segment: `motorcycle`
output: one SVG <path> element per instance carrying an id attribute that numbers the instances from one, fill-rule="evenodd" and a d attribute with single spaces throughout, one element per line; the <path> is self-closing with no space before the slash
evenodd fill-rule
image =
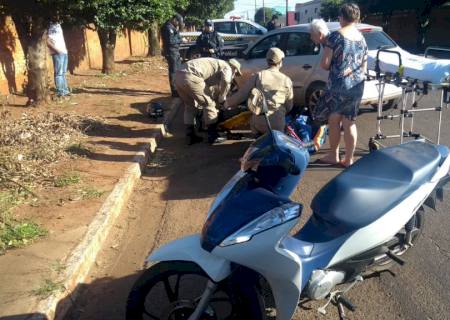
<path id="1" fill-rule="evenodd" d="M 345 295 L 369 273 L 387 270 L 394 263 L 405 264 L 404 257 L 417 241 L 425 223 L 424 206 L 436 209 L 436 200 L 442 201 L 444 187 L 450 180 L 449 170 L 450 164 L 449 150 L 446 146 L 414 141 L 375 151 L 365 156 L 334 178 L 317 193 L 311 203 L 313 214 L 303 228 L 290 236 L 302 213 L 303 205 L 289 199 L 305 172 L 309 159 L 309 154 L 299 141 L 277 131 L 271 130 L 251 145 L 241 160 L 241 168 L 222 189 L 211 206 L 201 233 L 179 239 L 162 246 L 147 258 L 148 267 L 136 282 L 128 297 L 126 319 L 202 320 L 243 319 L 261 320 L 266 318 L 265 301 L 261 287 L 266 282 L 275 303 L 277 320 L 291 320 L 301 299 L 324 300 L 324 305 L 317 310 L 324 315 L 330 303 L 337 306 L 341 317 L 345 318 L 345 309 L 354 310 L 354 306 Z M 268 110 L 264 103 L 262 109 L 254 111 L 263 114 Z"/>

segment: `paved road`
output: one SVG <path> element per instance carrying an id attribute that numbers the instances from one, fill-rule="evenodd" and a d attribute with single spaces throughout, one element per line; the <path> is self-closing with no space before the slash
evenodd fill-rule
<path id="1" fill-rule="evenodd" d="M 81 286 L 82 293 L 67 319 L 123 319 L 125 298 L 141 269 L 144 259 L 148 252 L 171 240 L 200 231 L 207 210 L 215 195 L 238 168 L 238 160 L 248 146 L 248 142 L 237 142 L 211 147 L 203 144 L 190 147 L 184 146 L 180 113 L 174 126 L 174 136 L 165 140 L 147 169 L 125 213 L 118 222 L 92 273 L 89 283 Z M 359 309 L 348 316 L 352 319 L 431 319 L 435 320 L 450 319 L 450 203 L 441 204 L 437 212 L 427 211 L 425 231 L 421 240 L 409 255 L 408 262 L 403 268 L 394 267 L 395 276 L 384 274 L 366 281 L 351 291 L 349 296 Z M 309 204 L 314 194 L 328 181 L 341 171 L 334 168 L 325 169 L 310 167 L 302 183 L 293 195 L 293 200 Z M 358 156 L 367 153 L 367 140 L 375 131 L 374 113 L 367 108 L 358 119 L 359 133 Z M 337 312 L 331 307 L 327 316 L 319 316 L 315 310 L 321 303 L 307 303 L 295 314 L 295 319 L 337 319 Z M 424 134 L 431 136 L 436 128 L 436 114 L 422 115 L 416 122 Z M 444 117 L 442 142 L 450 146 L 450 116 L 448 111 Z M 425 97 L 419 104 L 425 106 L 434 106 L 439 102 L 436 95 Z M 392 130 L 398 129 L 398 122 L 392 122 L 387 125 Z M 303 223 L 309 216 L 311 211 L 307 208 L 302 219 Z M 382 164 L 373 170 L 384 170 Z"/>

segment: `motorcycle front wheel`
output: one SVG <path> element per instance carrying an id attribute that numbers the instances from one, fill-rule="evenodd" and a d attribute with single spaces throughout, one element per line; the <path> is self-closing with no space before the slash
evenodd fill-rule
<path id="1" fill-rule="evenodd" d="M 156 264 L 149 268 L 138 278 L 129 295 L 126 308 L 126 320 L 133 320 L 150 319 L 157 320 L 188 320 L 200 300 L 209 279 L 208 275 L 195 263 L 183 261 L 169 261 Z M 264 320 L 263 314 L 255 315 L 253 299 L 259 299 L 256 289 L 250 290 L 252 297 L 248 297 L 249 288 L 245 288 L 246 297 L 242 296 L 238 289 L 228 281 L 224 280 L 219 285 L 211 298 L 207 307 L 201 316 L 199 320 L 228 320 L 247 319 Z"/>

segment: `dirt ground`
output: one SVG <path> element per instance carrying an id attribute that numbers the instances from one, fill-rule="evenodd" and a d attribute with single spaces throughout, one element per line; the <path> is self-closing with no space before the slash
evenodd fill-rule
<path id="1" fill-rule="evenodd" d="M 30 308 L 26 300 L 36 298 L 31 291 L 40 289 L 43 281 L 52 277 L 64 268 L 64 262 L 73 247 L 78 243 L 95 214 L 126 168 L 130 165 L 135 153 L 142 148 L 147 140 L 157 132 L 157 123 L 161 123 L 162 119 L 156 121 L 147 117 L 146 112 L 149 102 L 159 101 L 167 106 L 171 100 L 167 77 L 167 66 L 162 58 L 134 58 L 116 63 L 116 73 L 108 76 L 101 75 L 98 70 L 87 71 L 68 76 L 68 81 L 73 93 L 70 101 L 54 102 L 44 107 L 34 108 L 25 106 L 26 98 L 22 96 L 15 96 L 8 99 L 8 104 L 1 108 L 10 112 L 12 117 L 18 118 L 23 113 L 34 114 L 47 112 L 93 116 L 104 119 L 105 124 L 101 129 L 90 132 L 87 141 L 83 142 L 90 150 L 87 156 L 72 158 L 51 164 L 55 176 L 76 174 L 80 181 L 66 187 L 55 187 L 53 183 L 46 183 L 32 191 L 38 195 L 37 201 L 27 201 L 14 209 L 13 216 L 20 220 L 32 220 L 49 231 L 47 236 L 24 248 L 10 250 L 0 258 L 0 316 L 22 314 Z M 16 302 L 18 298 L 22 299 L 23 308 Z"/>

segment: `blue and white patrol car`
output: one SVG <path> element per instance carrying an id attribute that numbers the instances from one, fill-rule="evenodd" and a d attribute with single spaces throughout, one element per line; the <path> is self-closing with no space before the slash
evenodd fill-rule
<path id="1" fill-rule="evenodd" d="M 214 23 L 214 30 L 218 32 L 224 39 L 224 58 L 238 57 L 239 53 L 246 49 L 249 44 L 263 35 L 267 33 L 267 29 L 256 23 L 248 20 L 240 19 L 215 19 L 211 21 Z M 189 60 L 200 56 L 199 52 L 196 50 L 195 41 L 202 32 L 199 31 L 195 32 L 181 32 L 180 35 L 188 40 L 188 42 L 180 46 L 180 53 L 183 58 Z"/>

